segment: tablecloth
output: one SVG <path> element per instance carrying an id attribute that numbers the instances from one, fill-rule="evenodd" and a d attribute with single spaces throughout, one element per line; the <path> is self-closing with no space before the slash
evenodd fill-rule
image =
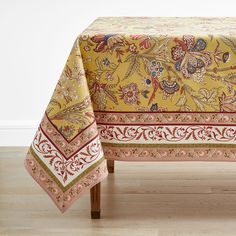
<path id="1" fill-rule="evenodd" d="M 25 162 L 26 169 L 39 184 L 49 195 L 62 212 L 66 211 L 71 204 L 82 194 L 107 176 L 106 159 L 133 161 L 236 161 L 236 18 L 161 18 L 104 17 L 96 20 L 76 39 L 65 66 L 28 152 Z"/>

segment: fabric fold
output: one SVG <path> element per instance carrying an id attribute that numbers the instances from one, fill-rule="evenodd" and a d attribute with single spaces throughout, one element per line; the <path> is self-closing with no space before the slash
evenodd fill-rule
<path id="1" fill-rule="evenodd" d="M 96 123 L 82 60 L 79 45 L 79 38 L 77 38 L 74 44 L 62 73 L 35 136 L 27 154 L 25 161 L 25 166 L 27 170 L 36 181 L 48 194 L 55 203 L 61 212 L 65 212 L 71 204 L 85 192 L 104 179 L 107 175 L 106 161 L 105 161 Z"/>

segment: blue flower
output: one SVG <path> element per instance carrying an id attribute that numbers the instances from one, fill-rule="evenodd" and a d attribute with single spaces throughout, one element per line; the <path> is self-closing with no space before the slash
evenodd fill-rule
<path id="1" fill-rule="evenodd" d="M 154 105 L 153 103 L 150 109 L 150 111 L 158 111 L 158 104 L 156 102 Z"/>
<path id="2" fill-rule="evenodd" d="M 146 79 L 146 84 L 149 85 L 151 84 L 151 80 L 147 78 Z"/>
<path id="3" fill-rule="evenodd" d="M 152 71 L 151 74 L 151 75 L 154 79 L 157 75 L 157 72 L 156 71 Z"/>
<path id="4" fill-rule="evenodd" d="M 111 63 L 110 62 L 108 58 L 104 58 L 103 60 L 103 64 L 106 66 L 107 66 Z"/>
<path id="5" fill-rule="evenodd" d="M 154 68 L 157 64 L 155 60 L 154 59 L 151 63 L 153 67 L 154 65 Z"/>

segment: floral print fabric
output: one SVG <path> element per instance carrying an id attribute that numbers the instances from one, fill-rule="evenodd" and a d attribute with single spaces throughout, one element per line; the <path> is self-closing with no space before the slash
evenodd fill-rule
<path id="1" fill-rule="evenodd" d="M 76 40 L 35 137 L 28 153 L 25 163 L 27 169 L 34 178 L 47 192 L 59 208 L 63 212 L 85 191 L 105 178 L 107 174 L 105 159 L 122 160 L 142 160 L 147 161 L 180 160 L 235 161 L 236 153 L 236 35 L 234 18 L 112 18 L 99 18 L 82 33 Z"/>

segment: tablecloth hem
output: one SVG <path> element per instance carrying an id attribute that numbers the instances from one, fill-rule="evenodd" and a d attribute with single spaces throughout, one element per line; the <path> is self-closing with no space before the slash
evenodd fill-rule
<path id="1" fill-rule="evenodd" d="M 104 155 L 107 160 L 124 161 L 197 161 L 232 162 L 236 162 L 236 149 L 232 148 L 222 147 L 223 148 L 215 147 L 205 147 L 207 148 L 201 147 L 197 148 L 191 147 L 185 148 L 171 147 L 165 148 L 145 147 L 145 145 L 142 147 L 128 147 L 130 146 L 124 147 L 120 146 L 116 147 L 112 146 L 103 146 Z"/>
<path id="2" fill-rule="evenodd" d="M 43 170 L 30 156 L 30 154 L 28 154 L 24 162 L 24 166 L 28 172 L 32 177 L 41 187 L 45 191 L 46 191 L 49 196 L 61 212 L 62 213 L 66 212 L 72 204 L 86 192 L 90 189 L 95 185 L 102 181 L 107 177 L 108 173 L 106 166 L 106 159 L 96 167 L 88 174 L 84 177 L 75 185 L 74 185 L 65 192 L 63 193 Z"/>

